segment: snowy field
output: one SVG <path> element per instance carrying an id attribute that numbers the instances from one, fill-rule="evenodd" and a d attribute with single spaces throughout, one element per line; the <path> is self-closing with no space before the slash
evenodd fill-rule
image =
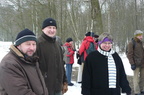
<path id="1" fill-rule="evenodd" d="M 74 86 L 68 86 L 68 90 L 67 93 L 63 94 L 66 95 L 81 95 L 81 84 L 79 84 L 75 81 L 72 81 L 73 84 L 74 82 Z M 0 54 L 1 52 L 0 57 L 0 61 L 4 56 L 9 50 L 9 48 L 12 43 L 10 42 L 0 42 Z M 127 58 L 126 58 L 125 54 L 121 55 L 120 55 L 122 59 L 125 69 L 127 75 L 133 76 L 133 72 L 130 67 L 130 65 Z M 80 66 L 76 63 L 76 59 L 75 62 L 73 66 L 73 67 L 77 67 Z M 123 95 L 127 95 L 125 94 L 120 94 Z"/>

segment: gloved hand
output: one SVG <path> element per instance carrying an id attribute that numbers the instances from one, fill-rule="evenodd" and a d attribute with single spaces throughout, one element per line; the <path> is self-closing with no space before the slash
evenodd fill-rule
<path id="1" fill-rule="evenodd" d="M 136 69 L 136 65 L 134 64 L 132 64 L 131 67 L 132 70 L 135 70 Z"/>
<path id="2" fill-rule="evenodd" d="M 62 90 L 62 94 L 66 93 L 68 89 L 68 84 L 65 82 L 64 82 Z"/>

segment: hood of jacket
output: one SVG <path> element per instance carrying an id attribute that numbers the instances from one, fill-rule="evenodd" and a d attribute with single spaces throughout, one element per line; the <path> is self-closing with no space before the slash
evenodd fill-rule
<path id="1" fill-rule="evenodd" d="M 85 40 L 89 42 L 94 42 L 94 41 L 93 37 L 89 36 L 86 36 L 83 41 L 85 41 Z"/>

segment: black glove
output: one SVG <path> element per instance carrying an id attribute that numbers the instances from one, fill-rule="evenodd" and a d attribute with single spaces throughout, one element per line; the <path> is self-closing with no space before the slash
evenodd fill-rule
<path id="1" fill-rule="evenodd" d="M 134 64 L 132 64 L 131 67 L 132 70 L 135 70 L 136 69 L 136 65 Z"/>

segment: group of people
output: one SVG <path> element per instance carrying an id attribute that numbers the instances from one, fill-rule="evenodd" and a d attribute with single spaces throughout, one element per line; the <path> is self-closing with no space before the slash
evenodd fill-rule
<path id="1" fill-rule="evenodd" d="M 63 57 L 63 52 L 59 44 L 56 40 L 57 26 L 56 21 L 52 18 L 48 18 L 43 21 L 42 28 L 42 33 L 37 39 L 34 33 L 30 30 L 29 29 L 25 29 L 18 33 L 18 34 L 13 45 L 10 46 L 10 50 L 1 61 L 0 66 L 0 95 L 62 95 L 67 92 L 68 88 L 67 80 L 65 72 Z"/>
<path id="2" fill-rule="evenodd" d="M 0 95 L 62 95 L 67 92 L 68 86 L 72 86 L 74 85 L 71 81 L 72 70 L 72 66 L 74 62 L 74 58 L 75 50 L 72 38 L 67 38 L 64 44 L 61 43 L 58 36 L 56 36 L 57 30 L 57 26 L 56 21 L 52 18 L 48 18 L 43 21 L 42 28 L 42 34 L 37 38 L 35 34 L 29 29 L 25 29 L 18 33 L 18 34 L 13 45 L 10 46 L 10 50 L 1 61 L 0 66 Z M 78 82 L 83 84 L 81 84 L 82 92 L 81 90 L 82 95 L 120 95 L 121 92 L 126 94 L 131 95 L 131 88 L 127 79 L 123 63 L 118 53 L 113 50 L 113 39 L 110 33 L 106 32 L 102 33 L 100 36 L 96 35 L 92 32 L 87 32 L 77 53 L 79 60 L 78 62 L 80 65 L 78 73 Z M 127 56 L 131 65 L 132 70 L 134 70 L 134 76 L 133 80 L 134 84 L 134 91 L 135 95 L 140 95 L 144 94 L 144 81 L 143 83 L 144 77 L 143 73 L 144 61 L 144 50 L 142 40 L 142 36 L 143 32 L 141 30 L 137 30 L 134 34 L 135 48 L 133 46 L 133 42 L 130 42 L 128 46 L 128 51 Z"/>

